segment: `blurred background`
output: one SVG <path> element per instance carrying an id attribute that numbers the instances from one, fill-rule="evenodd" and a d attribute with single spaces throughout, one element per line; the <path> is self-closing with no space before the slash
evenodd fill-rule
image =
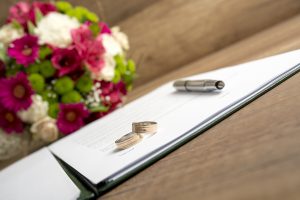
<path id="1" fill-rule="evenodd" d="M 136 86 L 144 84 L 183 66 L 200 59 L 209 54 L 215 52 L 236 42 L 253 35 L 276 24 L 280 23 L 300 13 L 300 0 L 294 0 L 214 0 L 132 0 L 128 1 L 122 0 L 68 0 L 74 5 L 81 5 L 97 13 L 103 21 L 107 22 L 110 26 L 119 25 L 125 33 L 129 36 L 131 48 L 129 56 L 137 61 L 139 78 L 135 82 Z M 9 7 L 17 1 L 15 0 L 1 0 L 0 15 L 1 23 L 3 24 L 8 13 Z"/>

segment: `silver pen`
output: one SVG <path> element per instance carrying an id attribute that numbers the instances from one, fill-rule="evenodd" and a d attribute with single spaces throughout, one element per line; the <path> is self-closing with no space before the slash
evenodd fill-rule
<path id="1" fill-rule="evenodd" d="M 225 83 L 223 81 L 219 80 L 212 80 L 206 79 L 208 80 L 178 80 L 174 82 L 173 86 L 179 91 L 187 91 L 204 92 L 208 92 L 216 90 L 221 90 L 225 87 Z"/>

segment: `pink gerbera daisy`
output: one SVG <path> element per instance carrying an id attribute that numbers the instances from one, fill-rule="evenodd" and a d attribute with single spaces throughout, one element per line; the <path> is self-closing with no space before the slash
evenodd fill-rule
<path id="1" fill-rule="evenodd" d="M 32 102 L 31 96 L 33 93 L 33 91 L 31 87 L 27 78 L 26 74 L 22 72 L 20 72 L 14 77 L 8 78 L 0 80 L 0 103 L 6 108 L 15 112 L 20 110 L 29 108 Z"/>
<path id="2" fill-rule="evenodd" d="M 8 55 L 11 57 L 16 59 L 17 63 L 25 66 L 25 67 L 29 65 L 30 64 L 34 63 L 37 58 L 39 53 L 38 38 L 35 36 L 30 35 L 26 35 L 21 38 L 14 40 L 11 45 L 8 49 Z"/>
<path id="3" fill-rule="evenodd" d="M 86 118 L 89 114 L 83 103 L 78 103 L 74 104 L 60 104 L 60 109 L 57 120 L 57 125 L 61 133 L 62 132 L 64 134 L 69 134 L 77 130 L 83 126 L 84 124 L 84 118 Z"/>
<path id="4" fill-rule="evenodd" d="M 8 134 L 15 132 L 16 133 L 20 133 L 23 131 L 24 125 L 20 119 L 18 117 L 15 112 L 12 111 L 8 109 L 4 108 L 1 105 L 0 107 L 0 128 L 1 128 Z"/>

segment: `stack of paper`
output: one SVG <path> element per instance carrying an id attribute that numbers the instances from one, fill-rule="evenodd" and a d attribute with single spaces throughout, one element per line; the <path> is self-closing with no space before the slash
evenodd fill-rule
<path id="1" fill-rule="evenodd" d="M 283 77 L 288 74 L 293 73 L 299 69 L 298 63 L 300 63 L 300 50 L 289 53 L 228 68 L 224 68 L 219 70 L 190 77 L 187 79 L 208 79 L 223 80 L 226 85 L 222 92 L 206 93 L 188 93 L 176 92 L 171 82 L 163 86 L 118 110 L 110 115 L 87 126 L 74 134 L 55 143 L 49 147 L 52 152 L 74 168 L 94 184 L 107 180 L 114 180 L 125 173 L 142 164 L 151 158 L 156 156 L 189 135 L 202 130 L 201 128 L 231 111 L 234 107 L 255 96 L 263 89 L 269 88 L 272 84 L 277 82 Z M 131 123 L 138 121 L 150 121 L 157 121 L 159 127 L 158 132 L 150 138 L 144 140 L 140 143 L 129 149 L 122 151 L 117 151 L 114 142 L 116 139 L 131 131 Z"/>
<path id="2" fill-rule="evenodd" d="M 4 169 L 0 174 L 0 199 L 6 200 L 27 199 L 36 199 L 51 200 L 56 199 L 67 200 L 78 199 L 80 192 L 79 190 L 66 174 L 57 161 L 49 151 L 47 148 L 44 148 L 15 163 L 8 168 Z"/>

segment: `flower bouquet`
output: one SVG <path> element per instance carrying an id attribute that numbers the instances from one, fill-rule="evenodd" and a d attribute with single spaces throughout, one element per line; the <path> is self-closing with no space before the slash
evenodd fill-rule
<path id="1" fill-rule="evenodd" d="M 49 142 L 56 140 L 61 135 L 67 135 L 79 129 L 83 126 L 110 113 L 122 104 L 127 93 L 131 88 L 135 73 L 135 63 L 131 60 L 127 60 L 125 52 L 129 49 L 127 36 L 116 27 L 111 29 L 94 14 L 87 9 L 79 6 L 74 7 L 65 1 L 52 3 L 36 2 L 31 3 L 25 2 L 19 2 L 10 8 L 6 24 L 0 28 L 0 160 L 7 152 L 8 144 L 19 144 L 11 141 L 14 136 L 19 141 L 18 135 L 26 133 L 31 135 L 33 139 Z"/>

